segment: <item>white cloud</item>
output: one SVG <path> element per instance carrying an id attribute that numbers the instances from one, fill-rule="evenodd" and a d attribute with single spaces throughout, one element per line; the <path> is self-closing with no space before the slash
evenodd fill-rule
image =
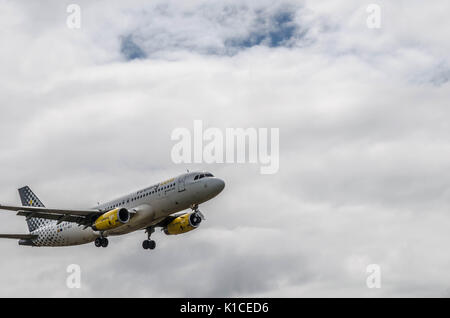
<path id="1" fill-rule="evenodd" d="M 111 239 L 110 248 L 102 250 L 89 246 L 50 249 L 17 247 L 14 241 L 0 241 L 5 261 L 1 266 L 2 272 L 21 273 L 2 277 L 0 295 L 7 296 L 438 296 L 448 293 L 446 269 L 449 259 L 442 251 L 448 239 L 448 177 L 449 127 L 447 123 L 449 85 L 446 80 L 432 81 L 445 73 L 447 45 L 445 2 L 430 7 L 416 1 L 382 2 L 382 29 L 367 29 L 365 7 L 358 1 L 291 1 L 274 5 L 267 1 L 223 2 L 136 2 L 82 1 L 82 30 L 67 29 L 65 5 L 50 1 L 38 7 L 28 2 L 1 3 L 5 18 L 0 20 L 0 35 L 5 46 L 0 52 L 0 129 L 1 203 L 18 203 L 15 188 L 28 183 L 48 206 L 87 207 L 190 169 L 208 169 L 227 180 L 226 191 L 203 207 L 208 219 L 202 228 L 184 236 L 172 237 L 156 234 L 158 248 L 149 255 L 140 246 L 144 233 Z M 261 176 L 257 165 L 176 166 L 170 162 L 171 132 L 176 127 L 192 128 L 193 119 L 202 119 L 207 127 L 280 127 L 280 172 L 272 176 Z M 225 54 L 218 54 L 230 37 L 240 39 L 254 32 L 268 35 L 271 18 L 282 8 L 293 10 L 298 33 L 274 49 L 266 41 Z M 127 61 L 121 52 L 121 40 L 129 34 L 148 58 Z M 379 263 L 382 270 L 382 289 L 374 291 L 366 288 L 366 264 Z M 74 263 L 82 266 L 82 290 L 66 289 L 66 266 Z M 24 232 L 25 221 L 8 212 L 1 212 L 2 232 Z"/>

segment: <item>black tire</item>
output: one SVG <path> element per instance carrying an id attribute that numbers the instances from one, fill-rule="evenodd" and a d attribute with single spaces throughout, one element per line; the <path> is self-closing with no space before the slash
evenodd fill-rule
<path id="1" fill-rule="evenodd" d="M 156 248 L 156 242 L 152 240 L 148 241 L 149 243 L 149 249 L 152 250 Z"/>
<path id="2" fill-rule="evenodd" d="M 108 239 L 104 238 L 103 239 L 101 243 L 101 245 L 104 249 L 105 248 L 107 247 L 109 243 Z"/>
<path id="3" fill-rule="evenodd" d="M 96 238 L 94 243 L 96 247 L 101 247 L 102 243 L 101 238 Z"/>
<path id="4" fill-rule="evenodd" d="M 144 240 L 142 244 L 142 246 L 145 250 L 149 249 L 149 241 L 148 240 Z"/>

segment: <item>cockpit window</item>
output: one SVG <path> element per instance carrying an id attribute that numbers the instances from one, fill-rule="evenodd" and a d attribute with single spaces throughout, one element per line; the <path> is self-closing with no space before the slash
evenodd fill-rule
<path id="1" fill-rule="evenodd" d="M 194 181 L 207 177 L 215 177 L 210 173 L 204 173 L 206 174 L 201 174 L 197 175 L 194 177 Z"/>

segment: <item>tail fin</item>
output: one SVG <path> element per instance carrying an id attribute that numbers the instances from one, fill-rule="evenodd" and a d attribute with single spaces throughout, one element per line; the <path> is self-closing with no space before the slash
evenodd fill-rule
<path id="1" fill-rule="evenodd" d="M 22 206 L 45 207 L 44 205 L 28 186 L 25 186 L 25 187 L 18 189 L 20 197 L 22 204 Z M 30 232 L 32 232 L 38 228 L 49 224 L 53 222 L 50 220 L 38 218 L 32 218 L 32 217 L 26 219 L 27 224 Z"/>

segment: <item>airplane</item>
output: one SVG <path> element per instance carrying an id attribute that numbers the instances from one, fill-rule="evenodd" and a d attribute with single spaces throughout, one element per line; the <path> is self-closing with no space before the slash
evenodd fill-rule
<path id="1" fill-rule="evenodd" d="M 186 233 L 197 228 L 205 217 L 198 208 L 200 204 L 212 199 L 222 192 L 226 183 L 221 179 L 208 172 L 189 172 L 129 194 L 87 210 L 74 210 L 46 208 L 28 186 L 18 189 L 21 200 L 23 206 L 12 206 L 0 205 L 0 210 L 16 211 L 18 216 L 25 216 L 29 230 L 29 234 L 0 234 L 0 238 L 17 239 L 19 245 L 37 247 L 74 246 L 94 242 L 95 246 L 106 248 L 109 244 L 108 237 L 117 236 L 144 229 L 148 238 L 142 242 L 142 247 L 146 250 L 153 250 L 156 246 L 155 241 L 150 239 L 156 228 L 161 228 L 166 235 L 176 235 Z M 192 211 L 186 212 L 187 208 Z"/>

